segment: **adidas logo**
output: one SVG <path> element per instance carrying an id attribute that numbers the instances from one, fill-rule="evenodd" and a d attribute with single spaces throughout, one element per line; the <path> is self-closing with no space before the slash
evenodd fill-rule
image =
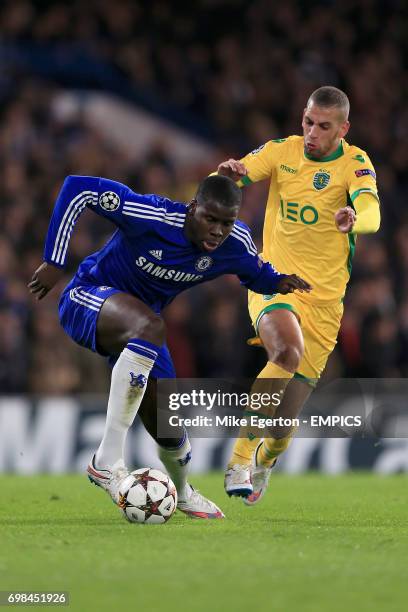
<path id="1" fill-rule="evenodd" d="M 150 254 L 158 260 L 161 260 L 162 258 L 163 251 L 161 250 L 150 250 L 149 253 Z"/>

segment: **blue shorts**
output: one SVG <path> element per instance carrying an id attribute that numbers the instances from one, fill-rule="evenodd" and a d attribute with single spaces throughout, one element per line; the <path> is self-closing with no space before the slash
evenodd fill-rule
<path id="1" fill-rule="evenodd" d="M 114 288 L 105 286 L 81 285 L 71 282 L 63 291 L 59 304 L 59 314 L 60 322 L 66 333 L 78 344 L 104 356 L 108 356 L 110 365 L 114 364 L 119 355 L 107 355 L 97 346 L 96 337 L 97 322 L 100 310 L 105 300 L 112 295 L 122 292 Z M 175 369 L 167 346 L 163 345 L 158 352 L 158 356 L 150 374 L 151 378 L 176 378 Z"/>

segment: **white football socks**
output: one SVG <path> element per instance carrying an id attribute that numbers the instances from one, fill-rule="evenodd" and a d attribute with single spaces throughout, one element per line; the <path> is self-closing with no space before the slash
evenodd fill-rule
<path id="1" fill-rule="evenodd" d="M 132 339 L 120 355 L 112 371 L 110 390 L 105 428 L 103 438 L 96 453 L 95 462 L 96 467 L 103 468 L 107 466 L 113 466 L 118 460 L 123 459 L 125 442 L 127 433 L 140 407 L 146 389 L 148 377 L 156 359 L 158 347 L 148 342 L 138 339 Z"/>
<path id="2" fill-rule="evenodd" d="M 190 496 L 190 488 L 187 483 L 187 478 L 189 470 L 189 463 L 191 459 L 191 446 L 186 432 L 183 443 L 178 448 L 172 449 L 159 446 L 159 457 L 166 468 L 169 475 L 173 481 L 176 487 L 179 501 L 184 501 Z"/>

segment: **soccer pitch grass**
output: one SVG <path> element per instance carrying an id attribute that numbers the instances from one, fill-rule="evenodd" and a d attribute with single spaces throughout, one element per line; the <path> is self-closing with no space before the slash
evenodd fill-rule
<path id="1" fill-rule="evenodd" d="M 85 476 L 0 476 L 1 497 L 0 524 L 0 590 L 70 591 L 70 604 L 66 609 L 84 612 L 121 610 L 249 610 L 326 612 L 398 610 L 407 609 L 407 570 L 408 548 L 407 510 L 407 476 L 380 477 L 363 473 L 333 477 L 312 474 L 299 476 L 274 475 L 267 495 L 258 506 L 247 509 L 240 500 L 227 498 L 223 492 L 221 473 L 191 478 L 193 483 L 222 507 L 227 519 L 214 521 L 191 520 L 179 512 L 165 526 L 127 524 L 105 492 L 89 484 Z"/>

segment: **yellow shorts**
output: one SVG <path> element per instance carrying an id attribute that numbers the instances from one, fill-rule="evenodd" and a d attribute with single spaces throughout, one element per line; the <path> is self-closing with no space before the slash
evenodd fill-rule
<path id="1" fill-rule="evenodd" d="M 265 296 L 249 291 L 248 300 L 249 312 L 252 322 L 257 334 L 259 321 L 264 314 L 275 309 L 286 309 L 294 312 L 298 319 L 301 327 L 304 339 L 305 351 L 297 372 L 299 376 L 309 379 L 318 379 L 324 369 L 328 359 L 335 346 L 343 312 L 343 303 L 336 303 L 325 306 L 312 304 L 302 300 L 298 294 L 294 293 L 286 295 L 278 294 L 274 296 Z"/>

